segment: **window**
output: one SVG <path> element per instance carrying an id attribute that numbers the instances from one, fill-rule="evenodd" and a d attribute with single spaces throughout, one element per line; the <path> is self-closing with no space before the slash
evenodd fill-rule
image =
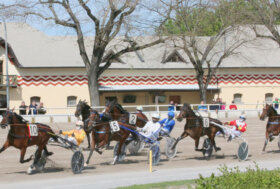
<path id="1" fill-rule="evenodd" d="M 265 102 L 268 103 L 272 103 L 273 99 L 273 93 L 266 93 L 265 96 Z"/>
<path id="2" fill-rule="evenodd" d="M 234 94 L 234 101 L 237 105 L 238 104 L 242 103 L 242 94 L 238 93 Z"/>
<path id="3" fill-rule="evenodd" d="M 117 97 L 115 96 L 107 96 L 109 97 L 105 97 L 105 104 L 109 103 L 107 102 L 117 101 Z"/>
<path id="4" fill-rule="evenodd" d="M 134 95 L 126 95 L 125 97 L 124 95 L 123 102 L 124 103 L 135 103 L 136 101 L 136 96 Z"/>
<path id="5" fill-rule="evenodd" d="M 154 104 L 156 101 L 156 97 L 158 98 L 158 103 L 165 103 L 166 101 L 166 96 L 162 95 L 159 95 L 154 97 L 153 102 Z"/>
<path id="6" fill-rule="evenodd" d="M 68 96 L 67 99 L 67 106 L 76 106 L 77 104 L 77 97 L 75 96 Z"/>
<path id="7" fill-rule="evenodd" d="M 166 59 L 164 56 L 162 63 L 173 62 L 186 62 L 182 56 L 175 50 L 176 51 L 173 51 Z"/>
<path id="8" fill-rule="evenodd" d="M 30 98 L 30 105 L 34 100 L 36 103 L 37 104 L 41 103 L 40 102 L 40 97 L 38 96 L 34 96 Z"/>

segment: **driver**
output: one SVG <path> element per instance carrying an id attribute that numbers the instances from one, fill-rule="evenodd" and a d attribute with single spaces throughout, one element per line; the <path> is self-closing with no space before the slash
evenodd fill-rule
<path id="1" fill-rule="evenodd" d="M 231 129 L 232 132 L 231 133 L 229 137 L 228 141 L 230 141 L 235 138 L 241 136 L 242 133 L 246 131 L 247 125 L 245 121 L 246 120 L 246 116 L 245 115 L 241 115 L 238 120 L 234 120 L 229 122 L 225 122 L 224 125 L 228 125 L 233 126 Z"/>
<path id="2" fill-rule="evenodd" d="M 140 128 L 140 133 L 144 136 L 153 140 L 156 140 L 158 137 L 160 130 L 161 126 L 158 122 L 160 118 L 160 115 L 158 113 L 154 113 L 153 115 L 152 113 L 152 121 L 148 121 L 145 126 L 141 129 Z"/>
<path id="3" fill-rule="evenodd" d="M 64 131 L 64 133 L 61 129 L 58 133 L 64 135 L 67 140 L 79 146 L 83 141 L 86 135 L 85 131 L 83 129 L 83 125 L 84 125 L 82 121 L 78 121 L 77 120 L 75 129 L 68 131 Z"/>
<path id="4" fill-rule="evenodd" d="M 136 109 L 136 113 L 142 113 L 143 111 L 143 107 L 141 106 L 137 106 Z"/>
<path id="5" fill-rule="evenodd" d="M 160 125 L 164 127 L 161 128 L 160 135 L 169 135 L 171 132 L 175 124 L 175 119 L 174 121 L 175 113 L 173 111 L 169 111 L 171 112 L 168 112 L 168 118 L 162 119 L 164 120 L 159 121 Z"/>

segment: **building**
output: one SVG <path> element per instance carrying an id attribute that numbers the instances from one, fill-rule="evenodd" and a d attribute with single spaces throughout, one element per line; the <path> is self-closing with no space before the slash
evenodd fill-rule
<path id="1" fill-rule="evenodd" d="M 85 74 L 85 69 L 76 44 L 76 37 L 70 36 L 48 36 L 24 23 L 8 23 L 9 63 L 8 69 L 11 83 L 10 90 L 10 107 L 18 107 L 23 99 L 28 105 L 32 100 L 44 102 L 44 106 L 49 108 L 62 107 L 74 107 L 79 99 L 89 100 L 87 81 Z M 200 103 L 198 87 L 195 77 L 195 72 L 192 65 L 188 60 L 186 54 L 180 50 L 162 45 L 158 45 L 151 48 L 125 55 L 115 60 L 109 69 L 105 71 L 99 81 L 100 87 L 100 101 L 103 106 L 106 100 L 117 99 L 122 105 L 144 105 L 155 104 L 157 99 L 159 104 L 168 104 L 171 99 L 179 104 L 186 102 L 196 104 Z M 280 97 L 280 49 L 273 41 L 258 39 L 259 46 L 245 46 L 240 49 L 241 55 L 227 58 L 218 71 L 207 91 L 207 102 L 211 103 L 214 98 L 220 97 L 228 105 L 233 99 L 238 103 L 254 104 L 272 101 L 274 97 Z M 5 65 L 4 32 L 0 29 L 0 66 L 1 76 L 0 101 L 5 101 L 6 96 L 5 79 Z M 89 47 L 92 42 L 90 38 L 87 42 Z M 106 53 L 110 53 L 115 49 L 111 48 Z M 64 111 L 55 110 L 56 114 Z"/>

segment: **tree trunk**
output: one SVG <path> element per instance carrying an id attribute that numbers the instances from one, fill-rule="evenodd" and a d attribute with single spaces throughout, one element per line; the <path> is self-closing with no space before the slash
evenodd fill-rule
<path id="1" fill-rule="evenodd" d="M 198 86 L 199 84 L 200 97 L 200 101 L 203 101 L 205 105 L 207 103 L 206 98 L 206 89 L 204 87 L 203 78 L 203 74 L 198 74 L 197 76 Z"/>
<path id="2" fill-rule="evenodd" d="M 97 73 L 93 71 L 88 75 L 88 85 L 90 97 L 90 100 L 91 106 L 99 106 L 100 104 L 99 93 L 98 86 L 98 82 Z"/>

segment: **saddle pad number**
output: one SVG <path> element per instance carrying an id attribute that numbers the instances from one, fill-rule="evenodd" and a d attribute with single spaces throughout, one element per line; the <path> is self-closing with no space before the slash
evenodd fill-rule
<path id="1" fill-rule="evenodd" d="M 38 136 L 38 130 L 37 125 L 33 124 L 30 124 L 29 127 L 30 136 Z"/>
<path id="2" fill-rule="evenodd" d="M 130 114 L 129 117 L 129 124 L 135 125 L 136 124 L 137 116 L 136 114 Z"/>
<path id="3" fill-rule="evenodd" d="M 117 121 L 113 121 L 111 122 L 110 123 L 110 127 L 112 132 L 116 132 L 120 131 L 120 129 L 119 125 Z"/>
<path id="4" fill-rule="evenodd" d="M 210 118 L 203 118 L 203 127 L 208 128 L 210 124 L 209 119 Z"/>

